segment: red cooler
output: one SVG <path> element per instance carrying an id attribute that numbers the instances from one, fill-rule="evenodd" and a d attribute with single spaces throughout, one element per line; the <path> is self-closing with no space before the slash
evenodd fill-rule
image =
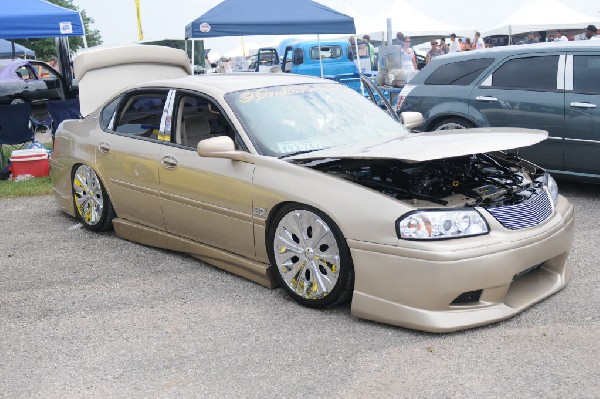
<path id="1" fill-rule="evenodd" d="M 11 173 L 13 178 L 22 175 L 31 175 L 35 177 L 49 176 L 49 167 L 48 152 L 44 149 L 27 149 L 25 150 L 17 150 L 13 151 L 10 158 L 11 164 Z"/>

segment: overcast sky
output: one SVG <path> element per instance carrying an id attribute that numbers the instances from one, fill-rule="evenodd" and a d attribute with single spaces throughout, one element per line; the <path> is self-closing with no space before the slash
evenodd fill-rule
<path id="1" fill-rule="evenodd" d="M 496 25 L 524 0 L 453 0 L 449 1 L 433 0 L 407 0 L 409 4 L 419 11 L 446 23 L 480 30 Z M 144 40 L 183 39 L 186 25 L 222 1 L 220 0 L 140 0 Z M 87 14 L 95 20 L 93 27 L 100 31 L 104 44 L 124 44 L 138 42 L 135 0 L 74 0 L 74 4 L 85 10 Z M 600 0 L 559 0 L 564 4 L 591 17 L 600 23 Z M 214 38 L 205 40 L 205 47 L 214 49 L 223 53 L 241 45 L 240 38 Z M 366 5 L 377 3 L 367 0 L 317 0 L 333 8 L 338 1 L 351 7 L 364 10 Z M 252 48 L 252 44 L 278 43 L 280 37 L 244 37 L 246 48 Z M 401 30 L 402 18 L 410 18 L 410 16 L 397 16 L 391 15 L 394 31 Z M 294 0 L 279 0 L 292 2 Z M 356 19 L 357 15 L 351 15 Z"/>

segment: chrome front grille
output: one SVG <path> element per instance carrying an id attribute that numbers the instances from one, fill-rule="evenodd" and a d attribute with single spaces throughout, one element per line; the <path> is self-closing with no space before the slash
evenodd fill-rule
<path id="1" fill-rule="evenodd" d="M 527 228 L 539 225 L 552 215 L 553 209 L 551 201 L 546 190 L 540 190 L 538 194 L 534 196 L 525 202 L 518 204 L 492 208 L 486 208 L 487 211 L 506 228 L 514 230 Z"/>

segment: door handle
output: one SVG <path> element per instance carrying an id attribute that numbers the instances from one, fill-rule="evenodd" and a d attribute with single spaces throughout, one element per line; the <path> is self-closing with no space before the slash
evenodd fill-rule
<path id="1" fill-rule="evenodd" d="M 476 99 L 478 101 L 494 102 L 498 101 L 497 98 L 488 96 L 477 96 Z"/>
<path id="2" fill-rule="evenodd" d="M 111 147 L 109 143 L 105 142 L 100 142 L 98 146 L 100 152 L 104 153 L 108 153 L 111 149 Z"/>
<path id="3" fill-rule="evenodd" d="M 571 102 L 570 105 L 571 107 L 580 108 L 596 108 L 597 106 L 598 105 L 587 102 Z"/>
<path id="4" fill-rule="evenodd" d="M 177 168 L 178 164 L 178 162 L 174 157 L 168 156 L 166 156 L 161 159 L 161 164 L 164 168 L 169 169 L 173 169 Z"/>

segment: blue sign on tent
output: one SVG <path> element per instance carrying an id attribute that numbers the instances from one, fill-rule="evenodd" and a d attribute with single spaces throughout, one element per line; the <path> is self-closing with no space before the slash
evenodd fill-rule
<path id="1" fill-rule="evenodd" d="M 225 36 L 308 34 L 352 34 L 356 32 L 353 18 L 311 0 L 296 0 L 292 1 L 270 0 L 226 0 L 211 9 L 187 25 L 185 31 L 186 38 L 205 38 Z"/>
<path id="2" fill-rule="evenodd" d="M 84 36 L 84 31 L 83 24 L 79 12 L 61 7 L 46 1 L 38 0 L 19 0 L 17 1 L 4 1 L 0 2 L 0 38 L 8 39 L 21 38 L 39 38 L 69 36 Z"/>

